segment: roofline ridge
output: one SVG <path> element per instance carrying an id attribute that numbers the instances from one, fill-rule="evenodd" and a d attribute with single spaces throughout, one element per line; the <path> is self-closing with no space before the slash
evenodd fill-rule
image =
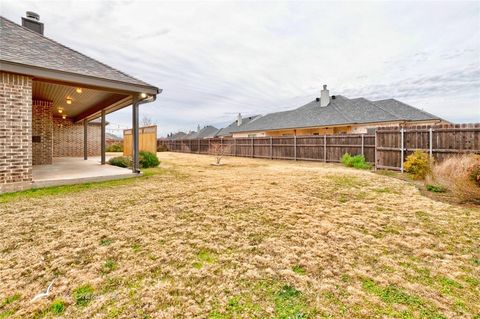
<path id="1" fill-rule="evenodd" d="M 158 89 L 157 87 L 150 84 L 128 74 L 115 68 L 104 63 L 94 58 L 90 57 L 85 54 L 78 51 L 52 39 L 44 35 L 40 34 L 13 21 L 0 15 L 0 17 L 17 26 L 34 34 L 36 35 L 34 36 L 39 36 L 48 40 L 65 48 L 90 59 L 102 65 L 118 72 L 130 78 L 143 83 L 144 85 L 154 87 Z"/>
<path id="2" fill-rule="evenodd" d="M 395 114 L 385 109 L 379 105 L 378 105 L 374 102 L 378 102 L 376 101 L 371 101 L 372 104 L 376 107 L 382 110 L 387 113 L 392 115 L 396 118 L 400 120 L 402 120 L 402 118 L 401 118 Z M 391 99 L 384 99 L 387 100 L 393 100 Z M 383 100 L 378 100 L 381 101 Z"/>
<path id="3" fill-rule="evenodd" d="M 391 98 L 391 100 L 393 100 L 399 103 L 400 103 L 404 104 L 421 112 L 425 114 L 434 117 L 432 118 L 440 119 L 446 121 L 446 120 L 435 115 L 425 111 L 421 109 L 411 105 L 398 100 L 394 98 Z"/>

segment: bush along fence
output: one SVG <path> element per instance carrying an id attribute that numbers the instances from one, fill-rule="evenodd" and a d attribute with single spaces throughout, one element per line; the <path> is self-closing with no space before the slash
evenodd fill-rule
<path id="1" fill-rule="evenodd" d="M 403 163 L 406 157 L 414 151 L 418 149 L 428 152 L 430 156 L 440 161 L 448 155 L 469 152 L 480 153 L 480 124 L 462 124 L 460 125 L 423 126 L 415 126 L 402 128 L 396 127 L 381 127 L 376 130 L 375 135 L 359 134 L 331 135 L 299 136 L 283 136 L 240 138 L 219 138 L 176 140 L 158 140 L 158 146 L 166 147 L 169 151 L 202 154 L 213 154 L 213 145 L 220 145 L 225 149 L 224 154 L 230 156 L 273 159 L 298 160 L 330 162 L 340 162 L 342 156 L 346 153 L 353 155 L 364 155 L 366 162 L 373 163 L 377 169 L 403 170 Z"/>

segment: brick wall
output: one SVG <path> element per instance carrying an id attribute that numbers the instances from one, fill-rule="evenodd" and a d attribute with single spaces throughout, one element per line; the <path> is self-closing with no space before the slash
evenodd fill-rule
<path id="1" fill-rule="evenodd" d="M 53 157 L 83 157 L 83 143 L 84 131 L 82 123 L 75 124 L 71 120 L 53 116 Z M 100 124 L 94 123 L 90 123 L 87 130 L 88 138 L 88 143 L 87 148 L 89 156 L 100 156 L 101 150 L 101 128 Z"/>
<path id="2" fill-rule="evenodd" d="M 32 157 L 33 165 L 37 165 L 52 164 L 53 148 L 53 144 L 52 140 L 53 134 L 53 103 L 50 101 L 33 100 L 32 113 Z"/>
<path id="3" fill-rule="evenodd" d="M 0 192 L 20 190 L 29 187 L 32 179 L 32 154 L 31 150 L 32 142 L 32 79 L 29 77 L 0 72 Z"/>

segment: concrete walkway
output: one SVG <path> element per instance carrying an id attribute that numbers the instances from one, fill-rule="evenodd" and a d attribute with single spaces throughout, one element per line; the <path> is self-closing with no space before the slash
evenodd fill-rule
<path id="1" fill-rule="evenodd" d="M 32 175 L 33 173 L 33 187 L 41 187 L 73 184 L 118 179 L 139 176 L 136 174 L 132 173 L 131 169 L 112 166 L 107 164 L 103 165 L 100 164 L 100 157 L 92 157 L 87 160 L 80 158 L 53 158 L 53 165 L 41 165 L 33 166 Z"/>

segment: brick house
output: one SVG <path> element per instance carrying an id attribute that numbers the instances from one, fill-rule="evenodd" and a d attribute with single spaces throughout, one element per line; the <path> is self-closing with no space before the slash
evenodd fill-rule
<path id="1" fill-rule="evenodd" d="M 133 171 L 138 174 L 138 109 L 140 104 L 154 101 L 161 90 L 156 87 L 128 75 L 69 48 L 44 36 L 44 25 L 39 20 L 39 16 L 32 12 L 27 12 L 27 17 L 22 17 L 22 26 L 0 16 L 0 41 L 2 45 L 0 53 L 0 193 L 28 188 L 32 183 L 32 169 L 34 165 L 50 165 L 55 157 L 82 157 L 86 160 L 88 156 L 101 155 L 101 163 L 105 165 L 105 115 L 116 110 L 132 105 L 133 149 Z"/>

